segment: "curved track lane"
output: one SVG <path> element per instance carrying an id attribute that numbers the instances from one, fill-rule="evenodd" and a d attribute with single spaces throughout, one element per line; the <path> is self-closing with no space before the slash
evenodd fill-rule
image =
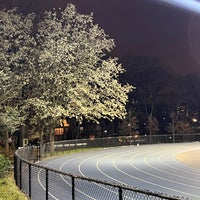
<path id="1" fill-rule="evenodd" d="M 200 200 L 200 166 L 192 167 L 189 162 L 184 163 L 176 159 L 177 155 L 196 150 L 200 150 L 200 142 L 196 142 L 192 143 L 170 144 L 145 145 L 109 148 L 96 151 L 73 154 L 57 158 L 45 160 L 39 163 L 64 172 L 107 181 L 137 187 L 141 189 L 172 195 L 188 198 L 194 200 Z M 38 179 L 40 182 L 41 186 L 43 186 L 41 173 L 38 173 Z M 61 177 L 63 184 L 64 182 L 70 186 L 70 181 L 62 177 Z M 62 199 L 55 193 L 51 195 L 52 199 Z M 88 197 L 85 199 L 96 199 Z M 200 159 L 200 155 L 197 159 L 198 162 Z"/>

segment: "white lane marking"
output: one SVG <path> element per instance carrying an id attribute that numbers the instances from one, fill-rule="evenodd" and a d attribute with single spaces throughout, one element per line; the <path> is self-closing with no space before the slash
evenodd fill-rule
<path id="1" fill-rule="evenodd" d="M 112 154 L 106 155 L 108 156 L 103 157 L 97 161 L 96 166 L 96 167 L 98 170 L 100 172 L 106 177 L 110 179 L 115 181 L 116 182 L 120 183 L 121 184 L 125 184 L 125 183 L 119 180 L 112 177 L 107 174 L 101 169 L 100 168 L 100 162 L 104 161 L 103 160 L 108 158 L 109 157 L 115 157 L 116 155 L 124 153 L 125 152 L 117 152 L 119 153 Z M 128 150 L 127 152 L 129 152 Z"/>
<path id="2" fill-rule="evenodd" d="M 39 178 L 37 178 L 40 185 L 44 190 L 45 192 L 46 190 L 46 189 L 43 185 L 40 180 L 40 172 L 43 170 L 39 170 L 38 175 L 37 177 Z M 53 199 L 58 200 L 60 199 L 58 199 L 52 194 L 50 194 L 52 193 L 48 191 L 48 193 Z"/>
<path id="3" fill-rule="evenodd" d="M 163 170 L 159 168 L 154 166 L 155 165 L 150 164 L 150 162 L 148 162 L 148 156 L 145 160 L 146 164 L 153 169 L 154 169 L 163 173 L 171 175 L 175 177 L 177 177 L 192 181 L 193 183 L 194 179 L 192 178 L 188 178 L 190 177 L 180 175 L 176 173 L 178 171 L 176 170 L 180 171 L 180 165 L 178 169 L 178 167 L 178 166 L 173 168 L 175 173 L 170 172 L 166 170 Z M 168 153 L 164 153 L 159 156 L 158 157 L 158 161 L 162 164 L 164 163 L 161 161 L 161 157 L 166 157 L 166 154 Z M 187 171 L 184 171 L 184 175 L 186 172 Z M 199 182 L 199 181 L 200 180 L 196 181 Z M 197 175 L 196 173 L 195 175 Z"/>
<path id="4" fill-rule="evenodd" d="M 82 160 L 82 162 L 80 162 L 79 167 L 79 171 L 82 176 L 84 176 L 86 175 L 82 172 L 81 167 L 84 163 L 91 159 L 96 158 L 94 157 L 99 157 L 99 153 L 98 155 L 95 155 L 91 157 L 89 157 L 86 159 Z M 100 185 L 96 183 L 93 183 L 104 189 L 115 194 L 119 194 L 118 193 L 109 189 L 102 185 Z M 107 153 L 103 152 L 101 155 L 101 157 L 103 153 L 103 155 L 106 154 L 107 155 L 109 153 L 105 152 Z"/>
<path id="5" fill-rule="evenodd" d="M 86 177 L 84 173 L 82 172 L 81 167 L 84 163 L 91 159 L 95 159 L 93 158 L 101 156 L 105 154 L 106 154 L 107 156 L 108 152 L 103 152 L 105 151 L 101 152 L 101 154 L 96 155 L 96 154 L 86 158 L 87 159 L 84 159 L 79 163 L 78 168 L 79 172 L 82 176 Z M 102 185 L 100 185 L 94 182 L 94 184 L 106 190 L 115 194 L 119 194 L 118 193 L 109 189 Z M 87 194 L 81 191 L 76 189 L 76 191 L 80 192 L 82 194 L 87 197 L 91 199 L 96 200 L 96 199 L 91 196 L 90 196 Z M 66 180 L 64 179 L 63 179 L 64 181 Z M 67 184 L 69 184 L 68 182 Z M 130 199 L 129 197 L 128 199 Z"/>
<path id="6" fill-rule="evenodd" d="M 46 191 L 46 187 L 44 186 L 40 180 L 41 178 L 40 179 L 40 174 L 42 170 L 40 169 L 37 176 L 37 179 L 40 185 L 44 191 Z M 54 159 L 56 160 L 51 160 L 51 161 L 44 164 L 42 165 L 47 166 L 48 166 L 52 164 L 53 163 L 58 162 L 58 160 L 61 160 L 66 158 L 61 157 L 63 158 Z M 54 200 L 60 200 L 54 196 L 49 190 L 48 193 L 52 198 L 56 199 Z M 68 156 L 67 156 L 65 157 L 70 157 Z M 40 162 L 41 164 L 43 163 L 41 162 Z"/>
<path id="7" fill-rule="evenodd" d="M 154 183 L 150 181 L 148 181 L 144 179 L 142 179 L 138 177 L 131 175 L 126 172 L 122 170 L 118 167 L 117 168 L 116 161 L 115 163 L 116 159 L 120 159 L 118 158 L 117 157 L 113 163 L 114 165 L 116 169 L 117 169 L 122 173 L 130 177 L 141 181 L 149 184 L 152 185 L 162 188 L 173 191 L 185 194 L 185 195 L 194 196 L 192 197 L 197 197 L 199 198 L 200 196 L 199 195 L 195 195 L 190 193 L 186 193 L 186 192 L 174 189 L 167 187 Z M 152 174 L 139 169 L 139 168 L 133 165 L 131 161 L 135 156 L 132 156 L 129 160 L 129 164 L 135 169 L 143 173 L 147 174 L 151 176 L 155 176 L 157 178 L 163 179 L 157 176 L 153 175 Z M 198 187 L 197 189 L 199 189 Z"/>
<path id="8" fill-rule="evenodd" d="M 199 191 L 200 187 L 193 186 L 180 182 L 175 181 L 170 179 L 155 175 L 151 173 L 146 172 L 143 170 L 142 169 L 143 173 L 144 173 L 149 175 L 153 177 L 156 177 L 158 179 L 164 180 L 174 183 L 185 186 L 190 187 L 196 189 L 198 189 Z M 147 160 L 149 156 L 153 156 L 151 155 L 154 153 L 150 154 L 149 155 L 144 157 L 144 163 L 151 168 L 151 166 L 148 162 Z M 183 175 L 182 178 L 184 178 Z M 173 175 L 175 175 L 174 173 Z"/>
<path id="9" fill-rule="evenodd" d="M 180 150 L 179 148 L 179 151 L 176 151 L 175 156 L 173 151 L 173 156 L 171 158 L 174 163 L 179 166 L 178 171 L 181 172 L 189 174 L 196 176 L 197 174 L 197 169 L 200 173 L 200 169 L 199 171 L 196 167 L 194 172 L 190 171 L 187 170 L 190 169 L 190 170 L 193 169 L 193 168 L 178 161 L 177 162 L 176 156 L 181 153 L 186 152 L 193 150 L 197 150 L 195 149 L 194 149 L 189 146 L 190 147 L 186 146 L 187 147 L 183 146 L 182 148 L 187 148 L 183 150 L 184 149 Z M 166 158 L 162 159 L 163 156 L 162 155 L 159 159 L 159 160 L 162 164 L 166 166 L 170 169 L 175 170 L 177 170 L 177 167 L 175 167 L 161 160 L 167 160 L 165 159 Z M 182 167 L 186 168 L 184 169 L 180 168 Z M 198 148 L 199 150 L 199 147 Z"/>
<path id="10" fill-rule="evenodd" d="M 85 155 L 79 155 L 75 157 L 68 160 L 64 162 L 63 163 L 59 168 L 59 170 L 63 170 L 61 169 L 68 163 L 75 160 L 80 158 L 81 157 Z M 71 180 L 69 176 L 67 176 L 68 181 L 67 179 L 66 181 L 66 175 L 65 177 L 62 175 L 60 175 L 61 179 L 69 186 L 72 187 L 72 184 L 70 182 Z M 82 194 L 90 199 L 95 200 L 97 199 L 95 199 L 83 192 L 77 189 L 75 189 L 76 191 Z M 49 164 L 51 164 L 50 162 Z"/>

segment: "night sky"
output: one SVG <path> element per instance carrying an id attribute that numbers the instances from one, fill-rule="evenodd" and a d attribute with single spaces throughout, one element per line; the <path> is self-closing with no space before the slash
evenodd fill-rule
<path id="1" fill-rule="evenodd" d="M 53 7 L 59 8 L 57 7 L 65 8 L 67 3 L 74 3 L 78 11 L 78 12 L 88 14 L 93 12 L 95 23 L 99 24 L 111 38 L 115 39 L 116 47 L 112 53 L 112 55 L 122 58 L 127 55 L 141 56 L 154 57 L 159 58 L 160 62 L 178 72 L 183 73 L 200 72 L 200 14 L 191 10 L 183 9 L 177 6 L 168 4 L 162 2 L 167 0 L 70 0 L 14 0 L 14 4 L 20 8 L 29 12 L 33 11 L 37 12 L 43 9 L 49 10 Z M 187 2 L 194 1 L 196 0 L 187 0 Z M 184 0 L 180 0 L 182 3 Z"/>

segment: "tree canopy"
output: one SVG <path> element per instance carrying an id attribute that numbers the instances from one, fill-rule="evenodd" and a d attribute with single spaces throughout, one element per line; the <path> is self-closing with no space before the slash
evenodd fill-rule
<path id="1" fill-rule="evenodd" d="M 128 100 L 128 94 L 133 87 L 127 84 L 124 85 L 119 82 L 119 75 L 125 71 L 116 58 L 112 58 L 108 56 L 109 52 L 115 47 L 114 40 L 109 38 L 105 33 L 103 29 L 93 22 L 93 14 L 87 15 L 79 14 L 73 4 L 69 4 L 63 11 L 46 11 L 39 16 L 32 14 L 25 16 L 18 14 L 16 10 L 0 10 L 0 80 L 1 84 L 0 89 L 1 94 L 0 111 L 4 112 L 3 106 L 8 105 L 16 109 L 16 107 L 35 122 L 44 121 L 55 125 L 55 121 L 62 116 L 69 117 L 73 117 L 79 120 L 86 119 L 94 121 L 104 118 L 111 120 L 115 118 L 123 118 L 126 114 L 125 106 Z"/>

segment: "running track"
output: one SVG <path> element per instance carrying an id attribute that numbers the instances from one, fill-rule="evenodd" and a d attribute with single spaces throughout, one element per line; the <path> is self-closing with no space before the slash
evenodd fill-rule
<path id="1" fill-rule="evenodd" d="M 123 184 L 154 192 L 160 192 L 165 194 L 188 198 L 192 200 L 200 200 L 200 168 L 190 166 L 189 163 L 183 163 L 177 160 L 176 156 L 181 153 L 197 150 L 200 150 L 200 142 L 195 142 L 193 143 L 164 144 L 148 145 L 132 146 L 109 148 L 105 149 L 74 154 L 60 157 L 56 157 L 46 160 L 41 161 L 39 164 L 65 172 L 101 180 L 104 180 L 113 183 Z M 62 200 L 61 194 L 56 194 L 55 190 L 53 195 L 51 195 L 52 199 Z M 43 186 L 42 173 L 38 172 L 37 178 L 42 188 Z M 200 154 L 196 161 L 200 162 Z"/>

